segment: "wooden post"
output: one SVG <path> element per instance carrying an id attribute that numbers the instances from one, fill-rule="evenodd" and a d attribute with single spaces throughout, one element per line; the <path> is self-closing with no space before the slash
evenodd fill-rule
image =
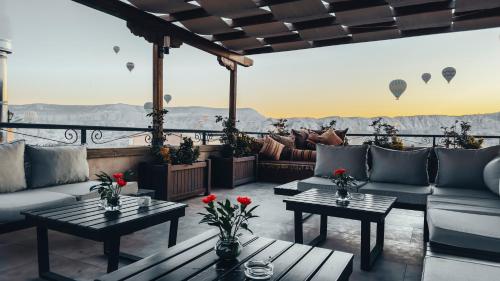
<path id="1" fill-rule="evenodd" d="M 153 103 L 153 112 L 159 113 L 163 109 L 163 59 L 164 55 L 163 50 L 163 42 L 155 42 L 153 45 L 153 95 L 152 99 Z M 153 115 L 153 126 L 154 130 L 153 134 L 152 143 L 153 146 L 162 146 L 164 141 L 163 136 L 163 120 L 160 118 L 155 118 Z"/>
<path id="2" fill-rule="evenodd" d="M 234 64 L 234 68 L 230 70 L 230 82 L 229 103 L 229 118 L 235 122 L 236 122 L 236 108 L 237 88 L 237 66 L 238 65 Z"/>

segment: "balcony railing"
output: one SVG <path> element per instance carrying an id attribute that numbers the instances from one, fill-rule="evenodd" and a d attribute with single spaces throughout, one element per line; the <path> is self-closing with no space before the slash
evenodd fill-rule
<path id="1" fill-rule="evenodd" d="M 37 144 L 48 144 L 53 143 L 70 145 L 79 143 L 91 146 L 101 146 L 113 143 L 116 146 L 147 145 L 151 143 L 151 136 L 152 128 L 98 126 L 76 125 L 42 124 L 18 123 L 0 123 L 0 131 L 7 132 L 17 139 L 22 138 Z M 165 129 L 164 132 L 168 143 L 174 144 L 178 143 L 183 136 L 187 136 L 191 137 L 198 143 L 204 145 L 218 143 L 218 138 L 223 132 L 215 130 L 169 129 Z M 438 134 L 398 134 L 399 137 L 403 139 L 405 146 L 426 147 L 431 147 L 442 146 L 446 137 Z M 375 135 L 367 133 L 353 133 L 347 135 L 350 144 L 360 144 L 368 140 L 372 140 Z M 500 144 L 500 135 L 478 135 L 474 137 L 483 138 L 485 141 L 484 146 L 490 146 Z M 268 134 L 267 132 L 245 132 L 253 137 L 262 137 Z"/>

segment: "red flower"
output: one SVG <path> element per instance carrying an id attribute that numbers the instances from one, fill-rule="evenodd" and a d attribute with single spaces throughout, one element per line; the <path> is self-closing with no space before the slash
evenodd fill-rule
<path id="1" fill-rule="evenodd" d="M 241 204 L 246 206 L 247 205 L 251 204 L 252 202 L 251 198 L 246 196 L 238 196 L 237 199 L 237 201 Z"/>
<path id="2" fill-rule="evenodd" d="M 202 197 L 202 202 L 206 204 L 207 204 L 216 200 L 217 197 L 215 196 L 217 195 L 211 194 L 207 196 L 203 198 Z"/>
<path id="3" fill-rule="evenodd" d="M 334 172 L 334 176 L 344 175 L 347 171 L 346 169 L 340 168 L 341 169 L 336 169 Z"/>
<path id="4" fill-rule="evenodd" d="M 122 187 L 126 185 L 128 183 L 122 178 L 118 178 L 117 181 L 118 186 Z"/>
<path id="5" fill-rule="evenodd" d="M 117 179 L 115 180 L 121 179 L 125 176 L 124 175 L 123 173 L 115 173 L 114 175 L 113 173 L 113 178 Z"/>

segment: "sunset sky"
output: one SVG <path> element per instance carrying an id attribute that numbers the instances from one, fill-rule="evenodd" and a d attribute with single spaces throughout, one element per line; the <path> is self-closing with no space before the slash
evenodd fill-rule
<path id="1" fill-rule="evenodd" d="M 485 30 L 338 46 L 254 56 L 254 67 L 239 68 L 238 107 L 250 107 L 269 117 L 380 116 L 439 114 L 459 115 L 500 111 L 500 28 Z M 131 34 L 123 21 L 67 0 L 0 0 L 0 37 L 12 39 L 14 53 L 8 58 L 10 104 L 43 103 L 68 104 L 91 104 L 124 103 L 141 105 L 151 100 L 152 85 L 151 44 Z M 197 106 L 227 107 L 228 101 L 229 73 L 217 63 L 216 57 L 184 45 L 179 49 L 174 49 L 165 59 L 165 92 L 174 96 L 170 106 Z M 407 81 L 409 87 L 398 102 L 388 90 L 389 81 L 400 78 Z M 441 70 L 448 66 L 456 67 L 457 75 L 449 85 L 441 75 Z M 420 77 L 423 72 L 430 72 L 433 77 L 426 85 Z M 129 60 L 137 65 L 131 73 L 124 66 Z M 121 53 L 115 54 L 112 49 L 115 44 L 121 47 Z"/>

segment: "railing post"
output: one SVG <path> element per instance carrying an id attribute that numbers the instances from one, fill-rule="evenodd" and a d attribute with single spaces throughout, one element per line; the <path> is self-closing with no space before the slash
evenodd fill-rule
<path id="1" fill-rule="evenodd" d="M 206 132 L 202 132 L 202 145 L 206 145 L 207 143 L 207 137 Z"/>
<path id="2" fill-rule="evenodd" d="M 435 136 L 431 137 L 433 138 L 432 145 L 433 148 L 436 147 L 436 137 Z"/>
<path id="3" fill-rule="evenodd" d="M 87 133 L 86 129 L 81 129 L 81 143 L 82 145 L 87 143 Z"/>

